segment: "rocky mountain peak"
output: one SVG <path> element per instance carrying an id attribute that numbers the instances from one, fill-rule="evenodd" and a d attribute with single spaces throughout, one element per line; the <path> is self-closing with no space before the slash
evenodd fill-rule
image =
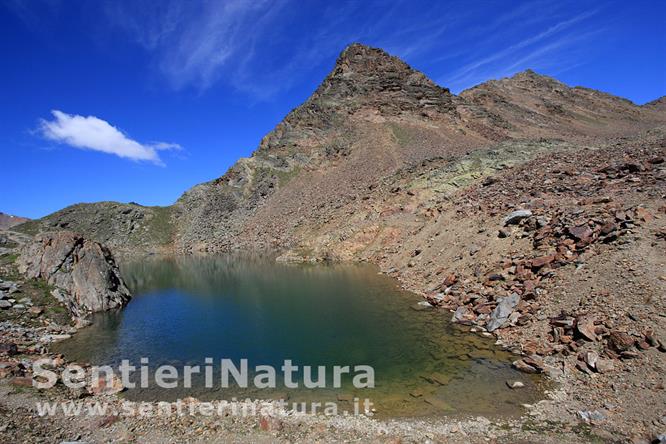
<path id="1" fill-rule="evenodd" d="M 275 156 L 277 147 L 291 146 L 291 153 L 298 151 L 310 157 L 312 141 L 317 140 L 320 146 L 322 140 L 331 138 L 334 132 L 346 132 L 347 117 L 361 110 L 386 116 L 398 116 L 402 114 L 421 115 L 428 113 L 448 114 L 455 111 L 455 98 L 448 89 L 438 86 L 422 73 L 414 69 L 397 57 L 393 56 L 382 50 L 357 43 L 353 43 L 345 48 L 339 56 L 332 70 L 315 91 L 302 105 L 291 111 L 277 127 L 263 138 L 257 153 L 266 154 L 270 152 Z"/>
<path id="2" fill-rule="evenodd" d="M 358 43 L 353 43 L 348 46 L 342 51 L 337 59 L 333 70 L 331 76 L 344 76 L 364 74 L 372 76 L 380 69 L 385 71 L 410 73 L 415 71 L 399 58 L 392 56 L 383 50 Z"/>
<path id="3" fill-rule="evenodd" d="M 355 107 L 363 104 L 377 107 L 382 113 L 397 114 L 402 110 L 429 107 L 440 108 L 441 111 L 451 110 L 451 95 L 448 89 L 438 86 L 422 73 L 412 68 L 406 63 L 380 49 L 354 43 L 345 48 L 339 56 L 333 69 L 313 95 L 312 100 L 322 99 L 328 103 L 339 104 Z"/>
<path id="4" fill-rule="evenodd" d="M 527 70 L 517 73 L 507 79 L 506 78 L 507 83 L 513 84 L 518 87 L 522 87 L 542 89 L 569 89 L 570 87 L 554 78 L 543 74 L 538 73 L 528 68 Z"/>

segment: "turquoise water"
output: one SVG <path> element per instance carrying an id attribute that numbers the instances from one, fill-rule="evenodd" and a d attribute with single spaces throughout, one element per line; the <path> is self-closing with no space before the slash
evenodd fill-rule
<path id="1" fill-rule="evenodd" d="M 516 414 L 521 403 L 534 402 L 538 397 L 537 381 L 510 369 L 511 355 L 495 348 L 492 340 L 467 333 L 449 322 L 450 314 L 432 309 L 414 310 L 421 297 L 400 289 L 396 281 L 380 274 L 370 265 L 281 265 L 269 259 L 224 256 L 220 257 L 183 257 L 137 262 L 122 270 L 134 297 L 124 311 L 95 316 L 93 325 L 57 346 L 70 359 L 97 364 L 119 364 L 123 358 L 138 366 L 140 358 L 148 358 L 151 369 L 158 365 L 204 364 L 204 358 L 231 359 L 238 367 L 241 359 L 247 359 L 251 370 L 256 365 L 270 365 L 279 370 L 285 359 L 291 359 L 294 365 L 326 366 L 327 389 L 309 389 L 287 389 L 280 384 L 275 389 L 203 387 L 203 378 L 195 379 L 192 389 L 131 389 L 124 395 L 135 400 L 173 400 L 187 396 L 203 399 L 286 398 L 294 402 L 298 400 L 348 402 L 352 397 L 371 398 L 381 416 L 411 416 L 453 414 Z M 351 383 L 351 377 L 343 379 L 343 387 L 332 388 L 332 367 L 336 366 L 371 365 L 375 373 L 375 388 L 357 389 Z M 506 385 L 507 380 L 521 380 L 527 387 L 512 391 Z"/>

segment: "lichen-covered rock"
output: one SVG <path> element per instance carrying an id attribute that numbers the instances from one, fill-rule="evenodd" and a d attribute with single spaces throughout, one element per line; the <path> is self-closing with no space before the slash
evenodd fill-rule
<path id="1" fill-rule="evenodd" d="M 18 262 L 19 270 L 30 278 L 41 278 L 57 288 L 54 292 L 74 316 L 80 317 L 90 312 L 97 312 L 121 307 L 127 303 L 131 296 L 121 277 L 114 258 L 110 250 L 97 242 L 85 239 L 81 235 L 68 231 L 42 233 L 35 237 L 34 241 L 23 248 Z"/>

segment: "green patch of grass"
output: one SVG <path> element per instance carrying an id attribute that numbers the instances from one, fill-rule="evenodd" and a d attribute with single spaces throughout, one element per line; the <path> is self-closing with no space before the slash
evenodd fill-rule
<path id="1" fill-rule="evenodd" d="M 18 225 L 11 228 L 12 232 L 13 231 L 35 236 L 40 230 L 40 220 L 31 220 Z"/>
<path id="2" fill-rule="evenodd" d="M 296 177 L 302 169 L 299 167 L 292 167 L 292 169 L 285 171 L 279 170 L 275 170 L 275 174 L 278 178 L 279 184 L 280 186 L 284 186 L 288 183 L 295 177 Z"/>
<path id="3" fill-rule="evenodd" d="M 402 146 L 404 147 L 410 143 L 411 139 L 409 132 L 407 129 L 397 124 L 391 123 L 389 126 L 398 145 Z"/>
<path id="4" fill-rule="evenodd" d="M 149 230 L 150 236 L 158 245 L 165 245 L 171 243 L 175 235 L 175 229 L 171 220 L 172 216 L 172 207 L 150 207 L 153 212 L 153 217 L 149 224 Z"/>
<path id="5" fill-rule="evenodd" d="M 16 253 L 8 253 L 0 256 L 0 266 L 4 266 L 14 264 L 18 258 L 20 256 Z"/>

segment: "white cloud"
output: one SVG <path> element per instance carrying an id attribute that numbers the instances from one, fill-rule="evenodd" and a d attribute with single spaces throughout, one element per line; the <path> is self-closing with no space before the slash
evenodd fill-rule
<path id="1" fill-rule="evenodd" d="M 40 125 L 41 134 L 48 139 L 69 145 L 76 148 L 97 151 L 136 161 L 147 161 L 159 165 L 164 165 L 159 156 L 158 151 L 177 149 L 181 149 L 180 145 L 172 143 L 160 142 L 155 142 L 144 144 L 138 142 L 128 137 L 121 131 L 107 122 L 94 116 L 71 115 L 58 110 L 52 110 L 53 120 L 41 120 Z"/>

